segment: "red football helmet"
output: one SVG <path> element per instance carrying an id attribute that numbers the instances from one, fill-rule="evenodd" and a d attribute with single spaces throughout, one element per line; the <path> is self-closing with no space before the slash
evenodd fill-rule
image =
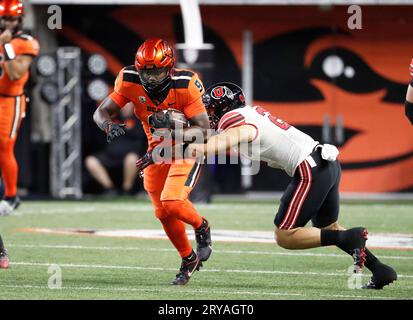
<path id="1" fill-rule="evenodd" d="M 5 16 L 10 17 L 20 17 L 24 15 L 24 6 L 22 0 L 0 0 L 0 15 L 1 17 Z"/>
<path id="2" fill-rule="evenodd" d="M 168 89 L 170 84 L 174 65 L 175 65 L 175 58 L 173 50 L 165 40 L 158 38 L 153 38 L 145 41 L 139 48 L 136 54 L 135 61 L 135 66 L 139 74 L 142 84 L 146 91 L 155 94 L 159 94 Z"/>

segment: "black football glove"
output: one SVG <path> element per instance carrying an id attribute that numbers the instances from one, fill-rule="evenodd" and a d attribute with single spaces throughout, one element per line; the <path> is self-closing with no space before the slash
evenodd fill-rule
<path id="1" fill-rule="evenodd" d="M 152 151 L 153 150 L 149 151 L 142 157 L 136 161 L 136 165 L 137 169 L 139 171 L 139 175 L 142 179 L 143 177 L 143 170 L 150 165 L 154 163 L 154 160 L 152 155 Z"/>
<path id="2" fill-rule="evenodd" d="M 169 110 L 164 110 L 164 111 L 157 113 L 152 114 L 148 116 L 148 124 L 153 128 L 158 129 L 163 128 L 170 129 L 171 127 L 170 115 L 168 111 Z"/>
<path id="3" fill-rule="evenodd" d="M 125 129 L 124 131 L 125 124 L 120 124 L 114 123 L 107 121 L 104 125 L 104 130 L 107 136 L 106 138 L 108 143 L 111 143 L 115 138 L 125 134 Z"/>

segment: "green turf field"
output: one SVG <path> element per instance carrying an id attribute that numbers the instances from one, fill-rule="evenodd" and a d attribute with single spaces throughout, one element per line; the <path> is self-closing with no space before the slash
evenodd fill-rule
<path id="1" fill-rule="evenodd" d="M 347 271 L 352 262 L 351 258 L 335 248 L 324 248 L 301 251 L 287 251 L 273 244 L 216 242 L 213 246 L 214 252 L 200 273 L 196 272 L 187 287 L 173 287 L 168 284 L 175 277 L 181 260 L 168 241 L 125 238 L 96 237 L 85 235 L 66 235 L 42 234 L 16 231 L 22 228 L 138 229 L 161 229 L 159 222 L 154 218 L 150 203 L 125 199 L 116 201 L 52 202 L 23 202 L 15 216 L 0 217 L 0 231 L 8 248 L 12 264 L 9 270 L 0 270 L 0 299 L 228 299 L 413 299 L 413 251 L 399 250 L 374 250 L 377 255 L 383 257 L 382 261 L 392 265 L 399 272 L 399 280 L 383 290 L 373 291 L 349 289 Z M 356 203 L 343 203 L 341 211 L 341 221 L 344 226 L 365 225 L 371 233 L 413 233 L 413 202 L 393 203 Z M 241 203 L 220 203 L 196 206 L 209 220 L 214 229 L 273 231 L 273 215 L 277 208 L 277 203 L 255 203 L 246 201 Z M 62 271 L 62 289 L 50 289 L 48 269 L 50 264 L 58 264 Z M 365 268 L 363 282 L 369 279 L 370 273 Z"/>

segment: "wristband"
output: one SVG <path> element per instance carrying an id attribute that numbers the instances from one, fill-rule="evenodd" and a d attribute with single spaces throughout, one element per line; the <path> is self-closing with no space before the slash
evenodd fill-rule
<path id="1" fill-rule="evenodd" d="M 12 45 L 9 43 L 5 43 L 3 47 L 4 47 L 4 51 L 5 61 L 7 61 L 14 60 L 16 57 L 16 55 Z"/>

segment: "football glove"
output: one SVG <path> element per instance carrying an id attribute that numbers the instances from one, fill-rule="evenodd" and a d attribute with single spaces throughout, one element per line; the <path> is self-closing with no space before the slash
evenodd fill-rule
<path id="1" fill-rule="evenodd" d="M 150 165 L 154 163 L 154 160 L 152 154 L 152 150 L 150 150 L 142 157 L 136 161 L 136 165 L 137 169 L 139 171 L 139 175 L 142 179 L 143 177 L 143 170 Z"/>
<path id="2" fill-rule="evenodd" d="M 148 124 L 152 127 L 156 129 L 165 128 L 169 129 L 172 127 L 171 124 L 170 113 L 166 110 L 160 112 L 152 114 L 148 117 Z"/>
<path id="3" fill-rule="evenodd" d="M 108 121 L 106 121 L 104 125 L 104 130 L 107 136 L 106 137 L 108 143 L 111 143 L 115 138 L 125 134 L 125 129 L 124 131 L 125 124 L 119 124 Z"/>

